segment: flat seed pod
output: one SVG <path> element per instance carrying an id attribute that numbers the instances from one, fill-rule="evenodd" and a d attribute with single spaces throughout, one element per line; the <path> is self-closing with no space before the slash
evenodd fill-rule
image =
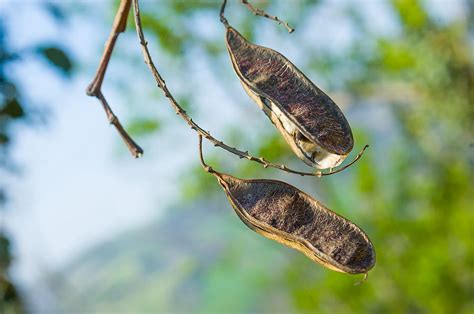
<path id="1" fill-rule="evenodd" d="M 223 174 L 214 172 L 214 174 L 225 191 L 230 202 L 241 220 L 252 230 L 268 238 L 279 242 L 302 252 L 314 261 L 330 269 L 342 272 L 354 274 L 366 273 L 375 265 L 375 252 L 372 244 L 365 233 L 356 225 L 344 218 L 334 213 L 309 195 L 286 183 L 273 180 L 244 180 Z"/>
<path id="2" fill-rule="evenodd" d="M 322 169 L 335 167 L 343 161 L 353 148 L 353 138 L 351 129 L 342 112 L 329 96 L 312 83 L 301 71 L 286 58 L 277 51 L 250 43 L 239 33 L 233 28 L 229 26 L 227 29 L 226 40 L 233 67 L 239 77 L 244 88 L 249 95 L 262 109 L 276 126 L 297 156 L 310 166 Z"/>

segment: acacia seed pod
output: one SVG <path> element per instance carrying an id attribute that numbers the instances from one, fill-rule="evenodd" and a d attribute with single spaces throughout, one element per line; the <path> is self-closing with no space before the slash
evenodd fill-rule
<path id="1" fill-rule="evenodd" d="M 344 115 L 332 99 L 311 82 L 302 72 L 285 57 L 275 50 L 250 43 L 239 33 L 233 28 L 229 26 L 227 30 L 226 39 L 227 47 L 232 61 L 233 67 L 247 93 L 261 108 L 281 133 L 297 156 L 310 166 L 321 169 L 332 168 L 339 165 L 347 156 L 353 148 L 353 138 L 351 129 Z"/>
<path id="2" fill-rule="evenodd" d="M 375 264 L 375 254 L 374 247 L 365 233 L 355 224 L 331 211 L 309 195 L 286 183 L 274 180 L 244 180 L 220 173 L 214 173 L 238 216 L 249 228 L 266 237 L 300 251 L 314 261 L 330 269 L 341 272 L 353 274 L 367 273 Z"/>

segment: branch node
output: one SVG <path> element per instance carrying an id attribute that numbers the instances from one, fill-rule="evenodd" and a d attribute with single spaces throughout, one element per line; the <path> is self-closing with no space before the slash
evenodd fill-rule
<path id="1" fill-rule="evenodd" d="M 97 97 L 97 89 L 95 84 L 93 83 L 92 83 L 88 85 L 86 89 L 86 94 L 89 96 L 93 97 Z"/>
<path id="2" fill-rule="evenodd" d="M 110 115 L 108 119 L 110 124 L 112 125 L 116 125 L 118 122 L 118 118 L 114 115 Z"/>

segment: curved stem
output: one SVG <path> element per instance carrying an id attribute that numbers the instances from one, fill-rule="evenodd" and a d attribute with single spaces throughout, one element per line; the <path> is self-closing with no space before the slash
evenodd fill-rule
<path id="1" fill-rule="evenodd" d="M 211 168 L 213 167 L 208 166 L 205 161 L 203 156 L 202 143 L 202 135 L 200 134 L 198 134 L 198 141 L 199 157 L 201 164 L 205 171 L 209 173 L 214 173 L 215 171 Z"/>

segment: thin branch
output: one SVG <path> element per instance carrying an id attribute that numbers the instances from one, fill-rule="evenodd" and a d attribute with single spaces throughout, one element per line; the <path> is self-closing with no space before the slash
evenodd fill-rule
<path id="1" fill-rule="evenodd" d="M 197 124 L 192 119 L 180 105 L 172 95 L 167 87 L 166 83 L 163 79 L 152 61 L 151 55 L 147 47 L 148 43 L 145 38 L 141 22 L 138 0 L 133 0 L 134 15 L 137 34 L 140 42 L 145 62 L 149 68 L 158 86 L 163 92 L 165 96 L 169 100 L 177 115 L 178 115 L 194 130 L 200 135 L 212 143 L 217 147 L 219 147 L 237 156 L 242 159 L 243 158 L 262 164 L 264 168 L 270 167 L 291 173 L 303 176 L 316 176 L 318 177 L 325 176 L 342 171 L 359 159 L 368 146 L 364 147 L 364 148 L 351 163 L 338 170 L 332 171 L 325 173 L 318 171 L 315 173 L 297 171 L 287 167 L 287 166 L 270 162 L 261 157 L 257 157 L 250 155 L 248 151 L 243 151 L 230 146 L 219 140 L 211 136 L 210 132 L 206 131 Z"/>
<path id="2" fill-rule="evenodd" d="M 198 134 L 198 142 L 199 158 L 202 166 L 206 172 L 211 173 L 215 173 L 215 171 L 211 168 L 213 167 L 208 166 L 204 160 L 202 146 L 202 135 L 200 134 Z"/>
<path id="3" fill-rule="evenodd" d="M 115 17 L 110 35 L 105 45 L 104 51 L 101 59 L 95 76 L 92 82 L 87 89 L 87 94 L 91 96 L 96 96 L 99 91 L 100 91 L 107 67 L 115 45 L 117 39 L 120 34 L 125 31 L 128 14 L 130 10 L 131 0 L 121 0 L 120 4 Z"/>
<path id="4" fill-rule="evenodd" d="M 143 150 L 135 143 L 131 137 L 125 130 L 117 117 L 113 112 L 105 98 L 101 90 L 102 85 L 109 62 L 117 39 L 120 34 L 125 31 L 127 19 L 131 4 L 131 0 L 121 0 L 118 10 L 116 14 L 111 32 L 105 46 L 104 51 L 94 78 L 90 85 L 88 86 L 86 91 L 87 95 L 95 97 L 99 99 L 110 123 L 116 128 L 132 155 L 136 158 L 140 157 L 143 153 Z"/>
<path id="5" fill-rule="evenodd" d="M 256 8 L 246 0 L 241 0 L 241 3 L 245 5 L 254 15 L 259 16 L 265 17 L 265 18 L 276 21 L 279 24 L 284 26 L 288 31 L 290 33 L 294 32 L 294 29 L 290 27 L 288 23 L 279 19 L 277 16 L 273 16 L 268 14 L 264 11 L 262 9 Z"/>
<path id="6" fill-rule="evenodd" d="M 99 91 L 97 97 L 100 100 L 104 110 L 106 112 L 107 118 L 110 124 L 114 125 L 118 132 L 121 137 L 129 150 L 135 158 L 139 158 L 143 154 L 143 150 L 139 147 L 125 130 L 121 124 L 117 117 L 113 112 L 106 100 L 106 99 L 100 90 Z"/>
<path id="7" fill-rule="evenodd" d="M 220 15 L 220 20 L 224 25 L 227 28 L 229 28 L 229 24 L 227 19 L 225 18 L 224 13 L 227 1 L 228 0 L 223 0 L 223 3 L 222 1 L 219 17 Z"/>

